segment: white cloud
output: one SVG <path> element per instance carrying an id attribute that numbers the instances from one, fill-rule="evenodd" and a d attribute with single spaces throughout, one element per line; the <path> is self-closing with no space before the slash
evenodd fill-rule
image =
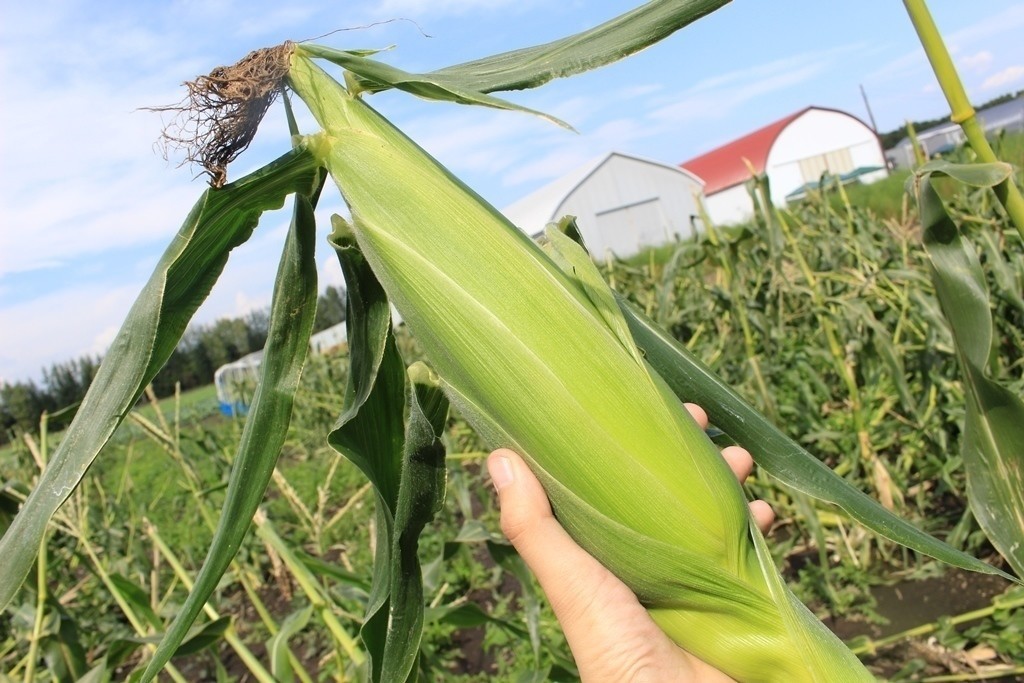
<path id="1" fill-rule="evenodd" d="M 981 85 L 981 89 L 988 90 L 1003 88 L 1014 83 L 1024 80 L 1024 65 L 1014 65 L 1005 68 L 985 79 Z"/>
<path id="2" fill-rule="evenodd" d="M 986 70 L 992 65 L 994 58 L 993 53 L 987 50 L 983 50 L 974 54 L 962 57 L 957 60 L 963 69 L 982 72 Z"/>
<path id="3" fill-rule="evenodd" d="M 79 285 L 0 309 L 0 329 L 5 330 L 3 347 L 0 356 L 0 376 L 13 380 L 34 376 L 44 367 L 88 354 L 102 353 L 112 337 L 111 330 L 116 330 L 137 294 L 137 290 L 131 286 L 114 288 L 83 285 Z"/>
<path id="4" fill-rule="evenodd" d="M 700 120 L 712 120 L 723 117 L 743 105 L 759 97 L 802 84 L 826 72 L 832 63 L 830 58 L 848 50 L 850 46 L 822 53 L 809 53 L 765 64 L 751 70 L 737 71 L 705 80 L 685 91 L 673 102 L 657 108 L 649 114 L 650 118 L 666 123 L 682 124 Z"/>

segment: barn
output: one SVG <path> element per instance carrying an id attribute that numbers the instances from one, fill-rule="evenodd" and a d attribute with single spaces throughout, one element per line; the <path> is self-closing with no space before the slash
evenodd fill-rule
<path id="1" fill-rule="evenodd" d="M 512 223 L 531 236 L 539 235 L 548 223 L 567 215 L 576 216 L 579 228 L 591 252 L 598 257 L 611 253 L 620 257 L 632 256 L 644 248 L 691 236 L 697 212 L 696 198 L 702 191 L 702 182 L 690 172 L 675 166 L 618 152 L 611 152 L 590 161 L 506 207 L 502 212 Z"/>
<path id="2" fill-rule="evenodd" d="M 783 118 L 708 152 L 682 163 L 681 167 L 704 180 L 705 207 L 712 221 L 721 224 L 741 222 L 753 216 L 754 206 L 745 185 L 751 176 L 751 166 L 757 174 L 766 173 L 769 179 L 772 202 L 777 206 L 785 206 L 787 199 L 799 196 L 806 188 L 816 186 L 825 171 L 845 181 L 869 183 L 887 176 L 886 162 L 878 137 L 872 129 L 857 118 L 840 110 L 811 106 Z"/>

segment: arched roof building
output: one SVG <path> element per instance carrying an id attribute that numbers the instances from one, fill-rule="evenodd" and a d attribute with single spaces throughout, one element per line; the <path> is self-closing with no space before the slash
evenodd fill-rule
<path id="1" fill-rule="evenodd" d="M 773 204 L 782 207 L 791 198 L 816 185 L 825 171 L 849 181 L 872 182 L 886 175 L 886 163 L 878 137 L 871 128 L 852 115 L 838 110 L 811 106 L 769 124 L 713 150 L 684 162 L 680 166 L 704 180 L 705 205 L 711 219 L 717 223 L 735 223 L 749 218 L 755 210 L 744 183 L 751 178 L 751 173 L 768 174 Z"/>

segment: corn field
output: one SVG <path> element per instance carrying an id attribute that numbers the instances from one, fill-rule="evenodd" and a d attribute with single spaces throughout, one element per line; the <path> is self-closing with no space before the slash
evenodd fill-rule
<path id="1" fill-rule="evenodd" d="M 624 261 L 588 254 L 571 217 L 548 226 L 542 245 L 532 241 L 367 104 L 373 93 L 392 88 L 451 103 L 518 109 L 493 92 L 531 87 L 628 56 L 710 12 L 723 2 L 654 2 L 587 32 L 552 43 L 419 75 L 401 72 L 366 53 L 293 42 L 260 51 L 189 83 L 192 115 L 215 124 L 181 140 L 211 181 L 141 293 L 70 427 L 61 435 L 27 434 L 5 454 L 1 597 L 0 680 L 170 680 L 571 681 L 580 677 L 551 610 L 526 567 L 498 530 L 496 505 L 480 466 L 488 450 L 501 445 L 521 453 L 543 483 L 559 519 L 576 541 L 625 581 L 664 632 L 682 647 L 740 681 L 976 680 L 1024 674 L 1023 539 L 1024 229 L 1014 171 L 966 131 L 973 147 L 914 171 L 901 211 L 882 216 L 853 205 L 841 187 L 829 187 L 782 212 L 769 205 L 764 178 L 749 185 L 760 212 L 746 225 L 722 227 L 704 219 L 701 235 Z M 234 248 L 246 240 L 262 214 L 292 196 L 293 217 L 278 271 L 261 377 L 245 421 L 181 414 L 175 401 L 134 411 Z M 333 217 L 330 241 L 346 277 L 347 353 L 306 358 L 317 298 L 314 207 L 336 184 L 352 213 Z M 977 583 L 980 602 L 888 632 L 878 587 L 916 579 Z M 295 146 L 268 166 L 230 183 L 227 169 L 282 91 Z M 741 488 L 716 451 L 728 442 L 746 445 L 759 464 L 757 478 Z M 766 541 L 745 507 L 750 496 L 769 500 L 780 520 Z M 684 400 L 704 405 L 713 427 L 705 435 L 681 406 Z M 290 111 L 302 102 L 321 129 L 302 136 Z M 907 1 L 926 47 L 938 49 L 916 2 Z M 955 111 L 960 104 L 941 64 L 935 66 Z M 392 304 L 404 323 L 392 328 Z"/>

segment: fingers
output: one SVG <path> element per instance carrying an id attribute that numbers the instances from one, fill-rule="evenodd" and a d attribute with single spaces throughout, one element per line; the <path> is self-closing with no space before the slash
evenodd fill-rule
<path id="1" fill-rule="evenodd" d="M 742 483 L 749 477 L 753 469 L 754 462 L 750 452 L 739 446 L 730 446 L 722 449 L 721 454 L 734 473 L 738 481 Z"/>
<path id="2" fill-rule="evenodd" d="M 750 476 L 753 469 L 754 462 L 750 452 L 739 446 L 728 446 L 721 451 L 722 455 L 741 484 Z M 756 524 L 764 535 L 768 532 L 775 519 L 775 514 L 769 504 L 762 500 L 756 500 L 749 504 L 750 510 Z"/>
<path id="3" fill-rule="evenodd" d="M 557 612 L 561 609 L 575 610 L 574 602 L 580 597 L 573 592 L 566 592 L 566 576 L 606 572 L 603 566 L 578 547 L 555 519 L 547 497 L 540 483 L 517 454 L 507 449 L 498 449 L 490 455 L 487 462 L 488 469 L 499 497 L 501 529 L 536 576 Z"/>
<path id="4" fill-rule="evenodd" d="M 639 608 L 635 596 L 595 559 L 579 547 L 555 519 L 543 488 L 522 459 L 515 452 L 500 448 L 489 456 L 487 465 L 499 497 L 501 528 L 538 580 L 563 628 L 571 647 L 574 643 L 585 642 L 607 625 L 608 600 L 629 602 Z"/>
<path id="5" fill-rule="evenodd" d="M 774 511 L 768 503 L 760 499 L 749 503 L 750 511 L 758 527 L 763 534 L 767 534 L 775 520 L 775 515 Z"/>
<path id="6" fill-rule="evenodd" d="M 702 430 L 706 430 L 709 423 L 709 419 L 706 412 L 703 408 L 696 404 L 690 403 L 684 403 L 684 406 L 700 427 Z"/>

